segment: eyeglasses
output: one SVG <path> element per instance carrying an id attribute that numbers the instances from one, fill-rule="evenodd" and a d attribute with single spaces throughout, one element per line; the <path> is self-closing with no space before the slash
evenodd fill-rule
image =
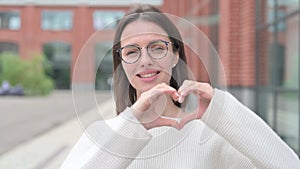
<path id="1" fill-rule="evenodd" d="M 170 42 L 162 40 L 156 40 L 151 42 L 146 46 L 147 52 L 150 57 L 156 60 L 157 60 L 161 59 L 167 55 L 168 51 L 168 47 Z M 141 49 L 145 48 L 145 47 L 141 47 L 134 45 L 127 45 L 117 50 L 117 53 L 118 51 L 120 57 L 125 63 L 130 64 L 136 63 L 140 58 L 141 56 Z"/>

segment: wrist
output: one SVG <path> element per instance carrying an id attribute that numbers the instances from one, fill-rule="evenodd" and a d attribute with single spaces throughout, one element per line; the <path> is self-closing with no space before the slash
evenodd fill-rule
<path id="1" fill-rule="evenodd" d="M 142 115 L 141 114 L 137 109 L 136 111 L 136 107 L 135 109 L 134 105 L 130 107 L 129 108 L 129 109 L 136 118 L 137 119 L 140 121 Z"/>

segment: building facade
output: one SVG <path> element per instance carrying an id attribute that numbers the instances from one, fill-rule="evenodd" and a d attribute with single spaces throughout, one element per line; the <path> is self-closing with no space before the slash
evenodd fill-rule
<path id="1" fill-rule="evenodd" d="M 225 87 L 241 101 L 257 113 L 299 154 L 300 141 L 299 90 L 299 30 L 299 6 L 300 0 L 291 0 L 287 1 L 271 0 L 242 1 L 238 0 L 152 0 L 146 2 L 158 7 L 165 13 L 179 17 L 190 23 L 203 33 L 202 38 L 208 37 L 209 43 L 202 44 L 201 38 L 195 38 L 198 33 L 184 27 L 184 24 L 177 22 L 176 26 L 181 24 L 183 36 L 187 37 L 186 42 L 192 45 L 186 46 L 188 55 L 188 64 L 197 80 L 211 83 L 217 87 Z M 56 80 L 57 89 L 68 89 L 73 81 L 73 87 L 85 88 L 94 87 L 100 90 L 111 89 L 112 67 L 111 49 L 114 31 L 118 18 L 122 17 L 132 4 L 140 2 L 136 0 L 127 1 L 117 0 L 108 1 L 102 0 L 65 0 L 55 1 L 46 0 L 42 1 L 34 0 L 12 0 L 8 1 L 2 0 L 0 4 L 0 52 L 9 51 L 18 53 L 20 57 L 26 59 L 37 53 L 43 53 L 51 64 L 53 69 L 51 76 Z M 206 56 L 218 53 L 218 57 L 198 57 L 199 52 Z M 79 59 L 84 66 L 75 69 Z M 211 45 L 210 50 L 205 50 L 206 45 Z M 96 39 L 90 46 L 91 39 Z M 76 77 L 72 77 L 76 69 Z"/>

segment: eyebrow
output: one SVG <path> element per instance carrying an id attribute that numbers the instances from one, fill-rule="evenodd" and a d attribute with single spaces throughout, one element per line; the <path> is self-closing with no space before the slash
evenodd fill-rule
<path id="1" fill-rule="evenodd" d="M 128 44 L 120 48 L 123 48 L 129 46 L 134 46 L 141 47 L 136 43 L 134 44 Z"/>
<path id="2" fill-rule="evenodd" d="M 136 43 L 132 43 L 134 44 L 128 44 L 120 48 L 123 48 L 129 46 L 135 46 L 140 47 L 140 45 Z M 155 39 L 157 40 L 153 40 L 149 42 L 148 42 L 147 46 L 148 45 L 153 42 L 162 40 L 163 41 L 167 41 L 169 40 L 159 39 Z"/>

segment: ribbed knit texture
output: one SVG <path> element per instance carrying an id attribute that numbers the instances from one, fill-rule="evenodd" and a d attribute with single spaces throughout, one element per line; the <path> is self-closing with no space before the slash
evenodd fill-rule
<path id="1" fill-rule="evenodd" d="M 215 93 L 207 110 L 201 120 L 195 120 L 187 124 L 183 129 L 179 131 L 171 127 L 161 127 L 152 129 L 147 131 L 137 120 L 128 108 L 118 116 L 107 121 L 99 121 L 89 127 L 79 141 L 75 146 L 60 169 L 75 169 L 79 168 L 90 169 L 142 169 L 146 168 L 153 169 L 222 169 L 226 168 L 231 169 L 248 169 L 252 168 L 267 169 L 300 169 L 300 162 L 296 154 L 273 132 L 271 128 L 249 109 L 237 101 L 233 96 L 226 92 L 215 89 Z"/>

